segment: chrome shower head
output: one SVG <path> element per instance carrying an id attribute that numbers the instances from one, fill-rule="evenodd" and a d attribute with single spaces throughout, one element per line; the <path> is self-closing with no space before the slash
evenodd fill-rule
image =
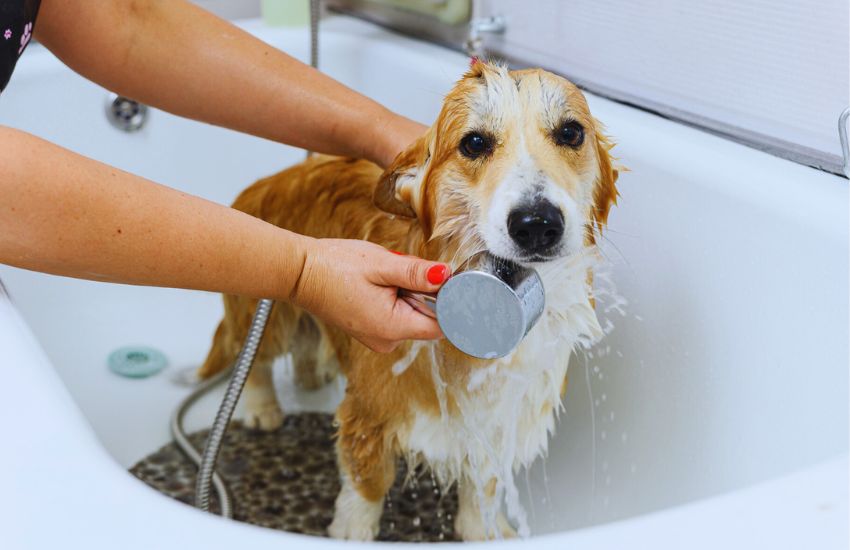
<path id="1" fill-rule="evenodd" d="M 481 268 L 456 273 L 444 284 L 436 295 L 402 290 L 401 295 L 406 301 L 419 311 L 436 319 L 447 339 L 462 352 L 478 358 L 489 359 L 504 357 L 514 350 L 539 319 L 545 305 L 545 294 L 542 281 L 536 271 L 489 255 L 484 256 Z"/>

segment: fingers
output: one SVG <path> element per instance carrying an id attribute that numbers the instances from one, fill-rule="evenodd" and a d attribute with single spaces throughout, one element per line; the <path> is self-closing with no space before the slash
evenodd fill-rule
<path id="1" fill-rule="evenodd" d="M 391 318 L 385 326 L 387 332 L 381 335 L 371 335 L 358 338 L 365 346 L 379 353 L 387 353 L 393 351 L 403 340 L 430 340 L 442 338 L 443 334 L 437 321 L 420 313 L 399 298 L 393 310 Z"/>
<path id="2" fill-rule="evenodd" d="M 402 340 L 412 339 L 421 340 L 428 340 L 442 338 L 443 334 L 436 320 L 421 313 L 407 303 L 403 299 L 398 299 L 393 310 L 391 327 L 393 327 L 392 338 Z"/>
<path id="3" fill-rule="evenodd" d="M 374 244 L 362 241 L 332 240 L 320 240 L 321 246 L 311 255 L 312 261 L 302 269 L 303 291 L 290 297 L 294 302 L 330 324 L 336 325 L 374 351 L 384 353 L 392 351 L 404 340 L 423 340 L 441 338 L 442 334 L 436 320 L 421 314 L 399 297 L 397 291 L 399 287 L 421 292 L 436 292 L 451 274 L 447 265 L 410 256 L 394 254 Z"/>
<path id="4" fill-rule="evenodd" d="M 378 269 L 379 283 L 389 286 L 393 286 L 423 292 L 436 292 L 439 288 L 451 275 L 447 264 L 438 263 L 414 257 L 388 253 Z"/>

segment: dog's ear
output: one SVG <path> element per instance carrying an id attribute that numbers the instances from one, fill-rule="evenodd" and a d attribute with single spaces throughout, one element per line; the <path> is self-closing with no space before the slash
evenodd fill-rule
<path id="1" fill-rule="evenodd" d="M 391 214 L 412 218 L 417 217 L 416 210 L 425 166 L 428 159 L 427 135 L 420 138 L 395 158 L 393 162 L 382 174 L 374 191 L 373 198 L 373 203 L 380 209 Z"/>
<path id="2" fill-rule="evenodd" d="M 596 151 L 599 174 L 594 184 L 593 195 L 593 222 L 596 230 L 601 231 L 606 224 L 611 207 L 617 204 L 618 191 L 616 185 L 620 168 L 614 166 L 610 152 L 614 145 L 612 141 L 603 133 L 604 127 L 599 121 L 595 121 Z"/>

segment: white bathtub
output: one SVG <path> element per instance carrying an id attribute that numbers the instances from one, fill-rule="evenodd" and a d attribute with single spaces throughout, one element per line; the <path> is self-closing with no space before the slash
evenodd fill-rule
<path id="1" fill-rule="evenodd" d="M 632 171 L 621 175 L 621 205 L 612 213 L 607 251 L 617 287 L 629 303 L 624 317 L 610 312 L 615 329 L 591 355 L 573 360 L 563 414 L 548 458 L 520 478 L 537 548 L 847 548 L 848 356 L 848 181 L 785 161 L 605 99 L 589 96 L 591 107 L 619 142 L 616 152 Z M 0 298 L 0 419 L 2 423 L 0 539 L 4 548 L 90 547 L 167 548 L 234 546 L 256 548 L 327 547 L 343 543 L 262 529 L 217 518 L 160 496 L 124 471 L 137 460 L 169 441 L 167 417 L 187 389 L 173 382 L 175 373 L 202 360 L 221 310 L 217 294 L 102 284 L 41 275 L 1 266 L 0 273 L 26 326 Z M 245 185 L 302 158 L 300 151 L 155 112 L 142 132 L 126 135 L 109 126 L 102 111 L 106 92 L 70 72 L 39 46 L 28 50 L 0 103 L 0 123 L 23 128 L 79 152 L 186 191 L 228 204 Z M 322 64 L 325 71 L 403 113 L 428 123 L 435 117 L 443 94 L 466 67 L 466 59 L 457 53 L 405 39 L 359 21 L 337 17 L 323 23 Z M 119 346 L 136 343 L 158 347 L 173 366 L 146 381 L 121 379 L 105 369 L 106 354 Z M 243 26 L 274 45 L 304 58 L 308 41 L 305 31 L 271 30 L 252 20 Z M 316 397 L 285 393 L 287 410 L 315 407 L 333 390 Z M 209 398 L 190 420 L 190 429 L 210 423 L 216 402 Z"/>

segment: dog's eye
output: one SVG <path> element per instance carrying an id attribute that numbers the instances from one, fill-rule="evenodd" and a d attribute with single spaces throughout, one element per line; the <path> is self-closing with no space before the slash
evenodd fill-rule
<path id="1" fill-rule="evenodd" d="M 554 132 L 553 136 L 556 143 L 561 146 L 565 146 L 573 148 L 577 148 L 583 143 L 584 137 L 584 128 L 578 123 L 573 121 L 564 123 L 557 129 Z"/>
<path id="2" fill-rule="evenodd" d="M 475 159 L 483 155 L 489 154 L 492 150 L 492 141 L 489 137 L 477 132 L 473 132 L 466 135 L 460 142 L 459 149 L 462 154 L 468 158 Z"/>

